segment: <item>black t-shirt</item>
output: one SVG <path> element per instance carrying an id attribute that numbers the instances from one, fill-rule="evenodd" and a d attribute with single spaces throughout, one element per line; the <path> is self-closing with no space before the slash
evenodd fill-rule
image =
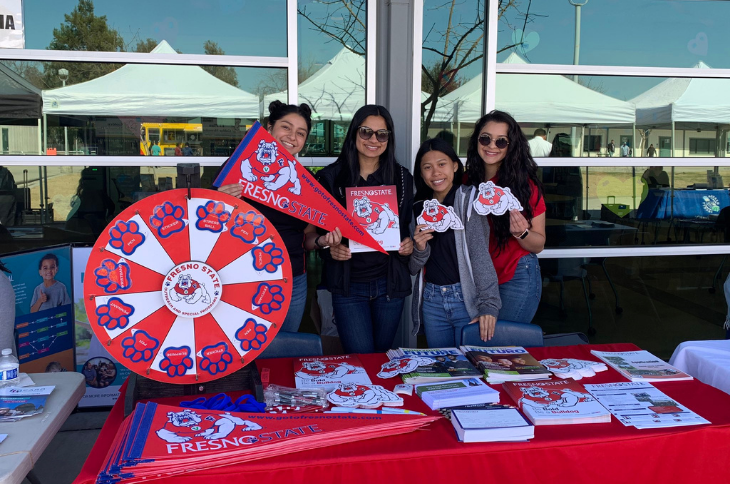
<path id="1" fill-rule="evenodd" d="M 352 254 L 350 265 L 350 278 L 351 282 L 370 282 L 387 276 L 388 269 L 389 255 L 376 251 Z M 361 177 L 356 187 L 370 187 L 384 185 L 382 166 L 373 173 L 368 176 L 366 180 Z"/>
<path id="2" fill-rule="evenodd" d="M 430 255 L 425 266 L 425 280 L 435 285 L 441 286 L 454 284 L 460 282 L 457 254 L 455 246 L 455 237 L 453 228 L 441 233 L 433 231 L 433 238 L 428 243 L 431 249 Z M 442 204 L 446 206 L 453 206 L 456 192 L 458 187 L 454 185 L 445 198 Z M 416 218 L 420 215 L 423 209 L 423 201 L 414 202 L 414 211 Z"/>

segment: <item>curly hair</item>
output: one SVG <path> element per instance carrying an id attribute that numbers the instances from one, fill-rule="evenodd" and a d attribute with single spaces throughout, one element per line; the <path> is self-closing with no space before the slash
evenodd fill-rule
<path id="1" fill-rule="evenodd" d="M 507 124 L 508 129 L 507 135 L 510 142 L 507 148 L 507 153 L 498 170 L 496 177 L 500 186 L 509 188 L 524 208 L 523 214 L 530 225 L 533 217 L 533 210 L 529 202 L 532 192 L 530 181 L 534 184 L 538 192 L 538 200 L 542 197 L 543 191 L 541 182 L 536 175 L 538 167 L 531 155 L 527 140 L 518 124 L 512 116 L 503 111 L 493 110 L 478 120 L 470 139 L 467 152 L 466 172 L 469 184 L 476 186 L 486 181 L 486 171 L 485 164 L 478 152 L 478 139 L 481 131 L 487 123 L 492 122 Z M 501 216 L 492 216 L 493 229 L 497 242 L 498 251 L 502 249 L 510 238 L 510 219 L 508 213 Z"/>

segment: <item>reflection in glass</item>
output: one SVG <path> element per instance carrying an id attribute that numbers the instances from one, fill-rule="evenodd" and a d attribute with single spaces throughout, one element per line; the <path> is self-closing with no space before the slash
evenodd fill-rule
<path id="1" fill-rule="evenodd" d="M 730 211 L 730 192 L 725 184 L 730 174 L 730 167 L 666 167 L 655 165 L 640 167 L 541 167 L 540 171 L 546 206 L 546 246 L 550 248 L 653 245 L 664 244 L 730 244 Z"/>
<path id="2" fill-rule="evenodd" d="M 13 89 L 0 90 L 0 102 L 14 108 L 0 110 L 0 124 L 3 154 L 96 155 L 137 156 L 229 156 L 254 121 L 261 118 L 260 94 L 283 73 L 286 78 L 286 69 L 220 67 L 212 73 L 199 66 L 134 64 L 123 65 L 107 64 L 113 68 L 108 74 L 78 83 L 70 82 L 80 63 L 56 63 L 69 72 L 65 87 L 39 90 L 24 76 L 30 71 L 15 71 L 17 64 L 0 65 L 0 74 Z M 241 82 L 253 79 L 263 79 L 253 93 L 232 85 L 234 78 Z M 163 42 L 155 49 L 175 53 L 169 45 Z M 39 70 L 48 67 L 41 63 L 25 63 Z"/>

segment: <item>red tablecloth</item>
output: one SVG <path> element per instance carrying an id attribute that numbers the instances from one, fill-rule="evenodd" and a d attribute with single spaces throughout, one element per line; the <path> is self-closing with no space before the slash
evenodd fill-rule
<path id="1" fill-rule="evenodd" d="M 658 388 L 710 421 L 713 425 L 641 430 L 624 426 L 615 419 L 610 423 L 535 427 L 535 439 L 529 442 L 464 444 L 457 442 L 451 422 L 442 419 L 415 433 L 319 449 L 181 476 L 155 482 L 187 484 L 205 482 L 228 483 L 249 482 L 322 483 L 407 481 L 412 482 L 465 482 L 469 479 L 521 482 L 565 482 L 590 484 L 624 482 L 727 482 L 730 476 L 730 395 L 695 380 L 690 381 L 657 383 Z M 93 482 L 123 417 L 124 387 L 121 396 L 112 410 L 75 484 Z M 639 349 L 630 344 L 609 344 L 543 348 L 529 350 L 537 359 L 565 357 L 596 360 L 590 353 L 591 348 L 606 351 L 627 351 Z M 257 360 L 258 369 L 271 369 L 271 383 L 294 386 L 292 359 Z M 379 368 L 387 359 L 383 354 L 359 355 L 374 383 L 392 389 L 401 379 L 380 380 L 375 376 Z M 582 382 L 602 383 L 626 380 L 610 369 Z M 405 398 L 405 408 L 433 414 L 416 396 Z M 513 403 L 503 392 L 500 399 L 504 403 Z"/>

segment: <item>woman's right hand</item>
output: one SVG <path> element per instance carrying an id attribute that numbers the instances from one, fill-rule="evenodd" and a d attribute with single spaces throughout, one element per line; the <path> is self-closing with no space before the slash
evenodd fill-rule
<path id="1" fill-rule="evenodd" d="M 224 185 L 218 188 L 218 191 L 222 192 L 235 197 L 240 198 L 242 194 L 242 186 L 238 183 Z"/>
<path id="2" fill-rule="evenodd" d="M 333 231 L 329 232 L 324 235 L 324 244 L 320 244 L 322 245 L 332 247 L 341 245 L 342 236 L 341 232 L 339 228 L 335 228 Z"/>
<path id="3" fill-rule="evenodd" d="M 433 238 L 434 229 L 428 228 L 428 225 L 424 224 L 416 225 L 415 232 L 413 238 L 416 245 L 417 250 L 423 252 L 426 248 L 427 242 Z"/>
<path id="4" fill-rule="evenodd" d="M 345 261 L 351 259 L 352 256 L 349 247 L 342 244 L 337 244 L 339 245 L 330 246 L 330 252 L 331 256 L 334 260 L 341 261 Z"/>

